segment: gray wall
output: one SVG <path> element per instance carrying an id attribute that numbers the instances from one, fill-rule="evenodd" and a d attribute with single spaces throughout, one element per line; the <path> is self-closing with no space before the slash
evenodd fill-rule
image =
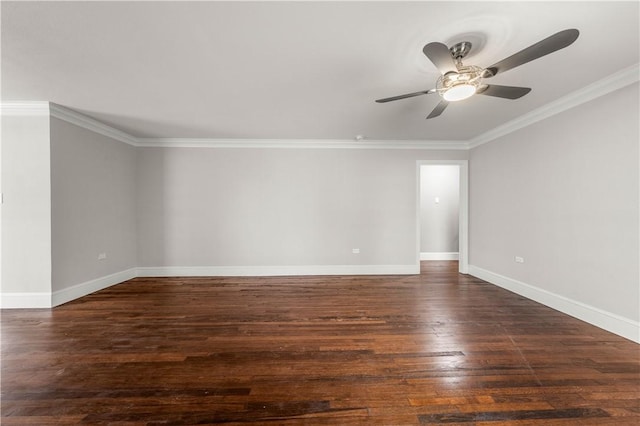
<path id="1" fill-rule="evenodd" d="M 460 167 L 455 165 L 423 165 L 420 169 L 420 252 L 425 253 L 457 253 L 459 249 L 459 231 Z"/>
<path id="2" fill-rule="evenodd" d="M 542 121 L 472 150 L 470 154 L 470 264 L 614 314 L 637 321 L 640 315 L 639 238 L 639 174 L 638 83 Z M 522 256 L 526 263 L 514 263 L 514 256 Z"/>
<path id="3" fill-rule="evenodd" d="M 138 155 L 138 233 L 139 237 L 138 262 L 143 267 L 181 266 L 346 265 L 416 265 L 417 160 L 442 159 L 466 159 L 467 151 L 365 150 L 336 149 L 248 149 L 170 148 L 140 148 Z M 352 248 L 360 248 L 360 254 L 352 254 Z"/>
<path id="4" fill-rule="evenodd" d="M 51 180 L 52 202 L 51 206 L 52 224 L 52 290 L 57 291 L 98 278 L 136 267 L 136 196 L 135 178 L 136 148 L 56 118 L 51 118 Z M 106 253 L 106 259 L 98 260 L 99 253 Z"/>
<path id="5" fill-rule="evenodd" d="M 49 116 L 25 116 L 21 117 L 2 115 L 2 189 L 4 201 L 2 207 L 2 249 L 1 272 L 3 293 L 49 293 L 51 286 L 51 207 L 49 147 Z"/>

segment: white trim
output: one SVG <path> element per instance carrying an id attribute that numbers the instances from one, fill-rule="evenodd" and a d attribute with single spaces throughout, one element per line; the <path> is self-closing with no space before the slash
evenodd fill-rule
<path id="1" fill-rule="evenodd" d="M 464 160 L 460 167 L 460 178 L 459 223 L 459 272 L 463 274 L 468 274 L 469 250 L 468 246 L 469 224 L 469 183 L 468 160 Z"/>
<path id="2" fill-rule="evenodd" d="M 48 116 L 50 113 L 49 102 L 43 101 L 15 101 L 13 102 L 2 102 L 0 105 L 0 114 L 3 116 Z"/>
<path id="3" fill-rule="evenodd" d="M 411 275 L 420 274 L 419 265 L 301 265 L 299 266 L 217 266 L 183 267 L 174 266 L 164 267 L 137 267 L 137 277 L 164 277 L 187 276 L 295 276 L 346 275 Z"/>
<path id="4" fill-rule="evenodd" d="M 409 140 L 367 140 L 361 141 L 325 139 L 276 140 L 264 139 L 201 139 L 179 138 L 139 138 L 137 146 L 141 147 L 202 148 L 249 148 L 320 149 L 392 149 L 445 150 L 468 150 L 468 142 L 460 141 Z"/>
<path id="5" fill-rule="evenodd" d="M 459 260 L 459 252 L 420 252 L 420 260 Z"/>
<path id="6" fill-rule="evenodd" d="M 459 176 L 460 185 L 459 198 L 459 259 L 458 271 L 463 274 L 468 274 L 468 241 L 469 201 L 468 160 L 417 160 L 416 183 L 416 238 L 415 242 L 416 246 L 416 262 L 419 262 L 421 253 L 420 246 L 420 174 L 421 166 L 426 165 L 459 165 Z"/>
<path id="7" fill-rule="evenodd" d="M 469 274 L 476 277 L 530 299 L 608 331 L 640 344 L 640 323 L 636 321 L 618 315 L 548 291 L 492 272 L 476 266 L 469 265 Z"/>
<path id="8" fill-rule="evenodd" d="M 30 309 L 51 308 L 51 293 L 0 293 L 0 309 Z"/>
<path id="9" fill-rule="evenodd" d="M 640 80 L 640 72 L 639 63 L 627 68 L 619 71 L 610 76 L 591 84 L 532 111 L 493 129 L 468 141 L 467 145 L 469 149 L 476 147 L 555 115 L 632 84 Z"/>
<path id="10" fill-rule="evenodd" d="M 138 146 L 138 139 L 126 133 L 85 115 L 59 105 L 51 103 L 51 116 L 102 135 L 133 146 Z"/>
<path id="11" fill-rule="evenodd" d="M 87 295 L 114 285 L 118 284 L 136 277 L 137 271 L 135 267 L 127 270 L 119 272 L 102 277 L 82 283 L 60 290 L 53 292 L 51 296 L 51 306 L 54 307 L 71 301 L 83 297 Z"/>

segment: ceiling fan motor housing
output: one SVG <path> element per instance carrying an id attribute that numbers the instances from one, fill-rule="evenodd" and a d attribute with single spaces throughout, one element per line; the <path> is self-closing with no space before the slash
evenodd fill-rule
<path id="1" fill-rule="evenodd" d="M 470 42 L 464 41 L 451 46 L 449 50 L 456 64 L 457 72 L 452 72 L 446 73 L 439 78 L 436 83 L 436 89 L 439 95 L 448 101 L 456 101 L 466 99 L 476 93 L 481 83 L 485 70 L 477 66 L 472 65 L 468 66 L 463 65 L 462 60 L 470 52 L 472 45 Z"/>

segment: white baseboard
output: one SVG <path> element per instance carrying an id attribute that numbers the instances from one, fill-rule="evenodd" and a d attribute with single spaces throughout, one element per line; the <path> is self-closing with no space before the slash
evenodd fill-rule
<path id="1" fill-rule="evenodd" d="M 51 308 L 71 301 L 95 292 L 136 277 L 136 268 L 132 268 L 127 270 L 119 272 L 82 283 L 60 290 L 53 292 L 51 296 Z"/>
<path id="2" fill-rule="evenodd" d="M 261 276 L 326 275 L 409 275 L 420 274 L 419 265 L 313 265 L 309 266 L 216 266 L 194 267 L 137 267 L 137 276 L 144 277 L 185 276 Z"/>
<path id="3" fill-rule="evenodd" d="M 28 309 L 51 308 L 51 293 L 0 293 L 0 308 L 5 309 Z"/>
<path id="4" fill-rule="evenodd" d="M 459 252 L 420 252 L 420 260 L 459 260 Z"/>
<path id="5" fill-rule="evenodd" d="M 255 266 L 251 267 L 241 266 L 182 267 L 143 267 L 133 268 L 72 286 L 52 293 L 0 293 L 0 308 L 5 309 L 50 308 L 63 304 L 119 283 L 138 277 L 191 276 L 281 276 L 304 275 L 412 275 L 421 273 L 419 265 L 325 265 L 303 266 Z"/>
<path id="6" fill-rule="evenodd" d="M 469 265 L 469 274 L 476 277 L 557 310 L 608 331 L 640 344 L 640 322 L 635 321 L 571 299 L 525 283 L 500 275 L 473 265 Z"/>
<path id="7" fill-rule="evenodd" d="M 128 280 L 136 277 L 136 268 L 132 268 L 127 270 L 119 272 L 82 283 L 51 293 L 0 293 L 0 307 L 3 309 L 24 309 L 51 308 L 71 301 L 111 286 Z"/>

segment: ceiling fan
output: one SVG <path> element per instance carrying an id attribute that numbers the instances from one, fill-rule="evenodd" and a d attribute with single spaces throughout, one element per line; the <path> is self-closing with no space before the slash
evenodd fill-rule
<path id="1" fill-rule="evenodd" d="M 449 103 L 466 99 L 476 94 L 491 96 L 513 100 L 521 97 L 530 92 L 532 88 L 484 84 L 482 79 L 487 79 L 521 65 L 571 45 L 579 37 L 579 31 L 575 29 L 568 29 L 559 32 L 532 45 L 486 68 L 473 65 L 463 65 L 462 60 L 470 51 L 472 46 L 470 42 L 460 42 L 449 48 L 444 43 L 434 42 L 424 45 L 423 52 L 434 64 L 442 74 L 436 82 L 436 88 L 377 100 L 378 104 L 427 94 L 437 93 L 443 98 L 434 109 L 426 118 L 430 119 L 438 116 L 445 110 Z"/>

